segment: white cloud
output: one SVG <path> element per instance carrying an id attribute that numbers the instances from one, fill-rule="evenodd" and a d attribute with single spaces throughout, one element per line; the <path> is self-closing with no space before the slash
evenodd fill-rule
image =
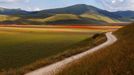
<path id="1" fill-rule="evenodd" d="M 127 0 L 123 3 L 119 5 L 121 6 L 117 7 L 117 9 L 124 10 L 134 10 L 134 0 Z"/>
<path id="2" fill-rule="evenodd" d="M 31 0 L 26 0 L 25 2 L 29 3 L 30 1 Z"/>
<path id="3" fill-rule="evenodd" d="M 26 8 L 30 11 L 37 11 L 42 10 L 38 7 L 28 7 Z"/>
<path id="4" fill-rule="evenodd" d="M 125 10 L 134 10 L 134 0 L 97 0 L 95 1 L 99 1 L 106 10 L 114 11 Z"/>
<path id="5" fill-rule="evenodd" d="M 8 3 L 9 2 L 16 2 L 20 0 L 7 0 Z M 5 0 L 5 1 L 6 1 L 6 0 Z"/>
<path id="6" fill-rule="evenodd" d="M 34 11 L 38 11 L 42 9 L 39 8 L 38 7 L 34 8 Z"/>
<path id="7" fill-rule="evenodd" d="M 13 3 L 22 1 L 27 2 L 31 1 L 29 0 L 0 0 L 1 3 Z"/>
<path id="8" fill-rule="evenodd" d="M 113 0 L 110 2 L 115 3 L 116 3 L 116 0 Z"/>

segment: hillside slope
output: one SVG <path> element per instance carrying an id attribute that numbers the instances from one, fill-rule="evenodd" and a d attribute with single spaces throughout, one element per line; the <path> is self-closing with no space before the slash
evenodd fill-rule
<path id="1" fill-rule="evenodd" d="M 6 20 L 10 21 L 14 21 L 18 19 L 19 19 L 19 17 L 13 16 L 4 15 L 0 15 L 0 22 L 4 21 L 8 21 Z"/>
<path id="2" fill-rule="evenodd" d="M 38 11 L 34 11 L 28 12 L 30 11 L 24 11 L 20 9 L 12 9 L 0 8 L 0 14 L 2 15 L 19 17 L 19 19 L 15 20 L 11 20 L 7 18 L 7 19 L 3 21 L 4 20 L 0 19 L 0 24 L 35 24 L 33 25 L 38 24 L 36 25 L 41 24 L 41 25 L 50 24 L 63 24 L 61 25 L 66 24 L 99 24 L 110 23 L 114 23 L 121 22 L 117 19 L 121 17 L 119 16 L 108 11 L 107 11 L 97 8 L 96 7 L 84 4 L 75 4 L 77 5 L 68 6 L 68 7 L 52 9 Z M 1 19 L 1 15 L 0 17 Z M 76 18 L 77 16 L 77 20 Z"/>
<path id="3" fill-rule="evenodd" d="M 20 18 L 16 20 L 11 20 L 7 18 L 3 22 L 3 19 L 1 19 L 1 16 L 0 17 L 0 24 L 32 24 L 36 25 L 36 24 L 38 25 L 39 24 L 43 25 L 48 24 L 63 24 L 61 25 L 66 24 L 76 24 L 74 25 L 81 24 L 96 24 L 113 23 L 129 22 L 133 22 L 134 20 L 134 11 L 120 11 L 112 12 L 95 7 L 90 5 L 82 4 L 78 4 L 74 5 L 66 7 L 61 8 L 49 9 L 37 11 L 27 11 L 19 9 L 13 9 L 1 8 L 0 6 L 0 15 L 1 15 L 9 16 L 10 17 L 16 17 Z M 75 18 L 75 19 L 70 18 L 70 17 L 74 16 L 72 17 L 76 16 L 80 18 L 79 20 Z M 63 19 L 58 19 L 61 18 Z"/>
<path id="4" fill-rule="evenodd" d="M 109 18 L 112 19 L 124 21 L 131 21 L 129 20 L 133 19 L 134 15 L 134 11 L 120 11 L 112 12 L 98 8 L 94 6 L 83 4 L 78 4 L 74 5 L 62 8 L 51 9 L 38 11 L 37 12 L 37 13 L 41 12 L 39 13 L 44 13 L 59 14 L 70 14 L 81 15 L 85 13 L 87 13 L 91 14 L 92 13 L 98 15 L 104 16 Z"/>
<path id="5" fill-rule="evenodd" d="M 104 16 L 104 15 L 95 14 L 91 13 L 86 13 L 79 16 L 86 18 L 91 18 L 96 20 L 103 21 L 109 23 L 115 23 L 120 21 Z"/>
<path id="6" fill-rule="evenodd" d="M 81 18 L 79 15 L 71 14 L 56 14 L 51 16 L 45 17 L 45 15 L 41 17 L 39 16 L 29 16 L 31 15 L 27 16 L 22 16 L 17 18 L 19 19 L 10 20 L 11 18 L 15 18 L 7 15 L 4 15 L 8 17 L 5 19 L 4 17 L 0 16 L 0 24 L 34 24 L 41 25 L 45 24 L 43 25 L 47 24 L 60 25 L 61 24 L 62 25 L 66 24 L 64 25 L 69 24 L 103 24 L 108 22 L 105 22 L 105 21 L 92 18 L 88 18 L 84 17 L 81 16 Z"/>
<path id="7" fill-rule="evenodd" d="M 105 21 L 97 20 L 92 18 L 88 18 L 84 17 L 86 18 L 82 17 L 78 16 L 79 15 L 71 14 L 57 14 L 43 19 L 28 19 L 31 21 L 44 22 L 44 24 L 92 24 L 92 23 L 96 24 L 94 23 L 98 24 L 103 23 L 107 23 Z"/>
<path id="8" fill-rule="evenodd" d="M 108 11 L 104 10 L 101 9 L 90 5 L 82 4 L 77 4 L 75 5 L 74 5 L 62 8 L 53 9 L 43 10 L 38 12 L 42 12 L 47 13 L 60 14 L 68 14 L 66 13 L 70 14 L 74 14 L 79 15 L 86 13 L 92 13 L 97 14 L 104 15 L 111 18 L 114 18 L 121 17 Z"/>
<path id="9" fill-rule="evenodd" d="M 134 34 L 133 36 L 134 30 L 134 23 L 121 29 L 115 32 L 115 34 L 118 38 L 119 40 L 114 44 L 93 54 L 91 55 L 89 55 L 80 60 L 68 65 L 67 67 L 58 74 L 56 75 L 134 75 L 134 49 L 133 51 L 134 47 L 134 41 L 133 43 L 134 38 Z"/>

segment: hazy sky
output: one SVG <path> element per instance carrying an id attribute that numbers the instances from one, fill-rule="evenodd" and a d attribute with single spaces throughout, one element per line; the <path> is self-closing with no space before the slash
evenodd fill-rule
<path id="1" fill-rule="evenodd" d="M 112 11 L 125 10 L 134 10 L 134 0 L 0 0 L 0 7 L 13 8 L 20 8 L 26 10 L 31 10 L 29 11 L 34 10 L 39 10 L 48 9 L 55 8 L 64 7 L 77 4 L 86 4 L 95 6 L 103 9 Z"/>

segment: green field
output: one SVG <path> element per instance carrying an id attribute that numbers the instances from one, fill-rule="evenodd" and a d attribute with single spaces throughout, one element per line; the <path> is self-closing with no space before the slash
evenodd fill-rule
<path id="1" fill-rule="evenodd" d="M 52 56 L 53 56 L 66 50 L 71 46 L 87 38 L 91 37 L 94 33 L 85 34 L 79 33 L 61 32 L 55 32 L 57 31 L 52 32 L 43 30 L 45 29 L 33 28 L 22 28 L 4 27 L 0 27 L 0 69 L 18 68 L 32 63 L 40 59 L 45 58 Z"/>

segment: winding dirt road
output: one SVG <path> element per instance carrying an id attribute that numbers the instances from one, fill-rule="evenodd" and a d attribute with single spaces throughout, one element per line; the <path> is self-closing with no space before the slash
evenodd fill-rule
<path id="1" fill-rule="evenodd" d="M 105 34 L 107 38 L 107 41 L 100 45 L 88 50 L 88 51 L 75 55 L 71 57 L 65 59 L 61 61 L 55 63 L 42 68 L 36 70 L 26 74 L 24 75 L 54 75 L 60 71 L 62 69 L 68 64 L 81 58 L 82 58 L 82 57 L 97 51 L 101 49 L 102 48 L 106 47 L 112 44 L 117 41 L 117 38 L 111 33 L 113 32 L 108 32 Z"/>

